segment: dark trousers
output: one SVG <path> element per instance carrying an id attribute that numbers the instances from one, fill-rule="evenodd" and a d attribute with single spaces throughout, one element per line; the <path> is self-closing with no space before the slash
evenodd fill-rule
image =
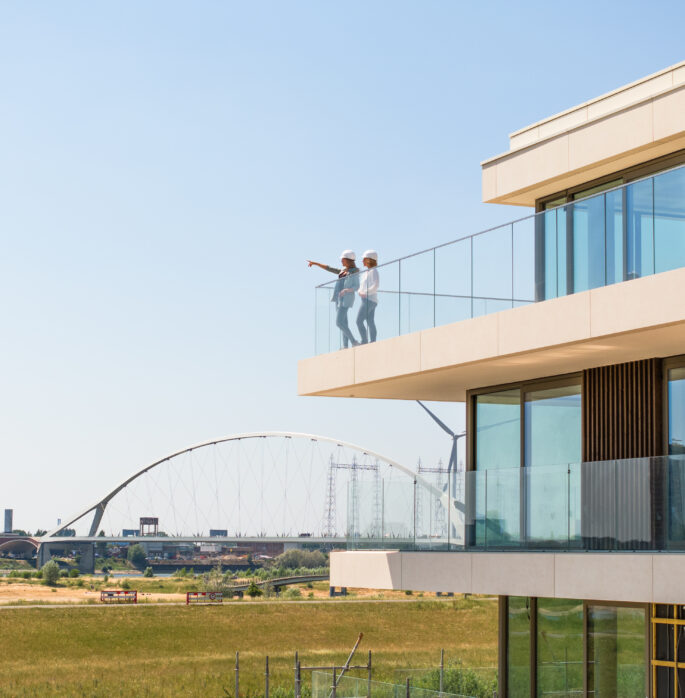
<path id="1" fill-rule="evenodd" d="M 349 344 L 356 345 L 358 342 L 351 332 L 348 323 L 348 312 L 349 308 L 339 305 L 337 309 L 336 322 L 337 327 L 341 330 L 343 341 L 343 348 L 348 348 Z"/>
<path id="2" fill-rule="evenodd" d="M 361 343 L 364 344 L 368 341 L 372 342 L 376 342 L 377 332 L 375 321 L 375 311 L 378 304 L 366 298 L 362 298 L 360 307 L 356 322 L 358 327 L 361 339 Z M 368 325 L 368 339 L 365 323 Z"/>

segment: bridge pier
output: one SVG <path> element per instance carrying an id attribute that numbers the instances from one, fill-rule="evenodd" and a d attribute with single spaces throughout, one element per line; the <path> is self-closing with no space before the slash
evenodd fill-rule
<path id="1" fill-rule="evenodd" d="M 52 543 L 48 541 L 41 542 L 37 552 L 37 568 L 39 569 L 54 556 L 68 556 L 72 550 L 77 551 L 80 558 L 78 565 L 79 571 L 86 574 L 92 574 L 95 570 L 95 544 L 88 542 L 74 542 L 62 541 Z"/>

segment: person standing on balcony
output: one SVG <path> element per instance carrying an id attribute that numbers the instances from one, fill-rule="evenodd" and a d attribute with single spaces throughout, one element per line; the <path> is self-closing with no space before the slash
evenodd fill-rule
<path id="1" fill-rule="evenodd" d="M 355 264 L 356 254 L 351 250 L 345 250 L 341 255 L 342 269 L 329 266 L 308 259 L 308 267 L 317 266 L 324 270 L 337 275 L 338 279 L 335 286 L 332 300 L 336 305 L 336 325 L 341 330 L 343 341 L 343 348 L 348 348 L 349 345 L 356 346 L 360 343 L 353 335 L 348 325 L 348 311 L 353 306 L 355 298 L 355 291 L 360 288 L 359 271 Z"/>
<path id="2" fill-rule="evenodd" d="M 366 270 L 361 273 L 361 281 L 359 289 L 359 295 L 361 299 L 361 304 L 356 322 L 360 335 L 362 344 L 376 341 L 377 333 L 375 322 L 375 312 L 378 302 L 379 273 L 377 269 L 378 255 L 375 250 L 367 250 L 363 256 L 363 264 Z M 368 336 L 365 324 L 368 326 Z"/>

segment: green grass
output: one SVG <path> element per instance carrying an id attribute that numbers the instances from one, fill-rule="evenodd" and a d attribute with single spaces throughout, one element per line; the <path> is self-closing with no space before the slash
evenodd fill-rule
<path id="1" fill-rule="evenodd" d="M 490 599 L 402 603 L 331 602 L 289 603 L 247 603 L 220 607 L 148 606 L 140 608 L 12 609 L 0 611 L 0 694 L 15 696 L 233 696 L 235 651 L 241 651 L 241 696 L 263 696 L 264 657 L 270 655 L 272 696 L 278 688 L 292 688 L 294 651 L 299 650 L 302 664 L 343 663 L 359 632 L 365 633 L 358 657 L 362 664 L 369 649 L 373 650 L 374 679 L 391 681 L 398 669 L 435 667 L 443 646 L 449 659 L 462 661 L 466 665 L 492 665 L 496 664 L 497 604 Z"/>

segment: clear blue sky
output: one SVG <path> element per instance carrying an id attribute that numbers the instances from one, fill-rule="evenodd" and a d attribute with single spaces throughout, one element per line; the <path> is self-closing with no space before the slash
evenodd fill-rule
<path id="1" fill-rule="evenodd" d="M 507 150 L 509 132 L 684 59 L 685 5 L 681 2 L 578 2 L 569 8 L 544 2 L 210 2 L 14 2 L 0 1 L 0 328 L 0 433 L 2 449 L 0 508 L 14 507 L 17 527 L 47 527 L 93 500 L 138 466 L 191 443 L 235 432 L 278 429 L 327 434 L 362 444 L 409 464 L 449 453 L 449 442 L 412 403 L 297 397 L 296 361 L 313 353 L 313 287 L 328 275 L 305 266 L 307 257 L 334 263 L 341 249 L 375 247 L 385 261 L 520 216 L 523 211 L 480 203 L 480 161 Z M 457 427 L 464 422 L 461 406 L 438 405 L 441 416 Z"/>

